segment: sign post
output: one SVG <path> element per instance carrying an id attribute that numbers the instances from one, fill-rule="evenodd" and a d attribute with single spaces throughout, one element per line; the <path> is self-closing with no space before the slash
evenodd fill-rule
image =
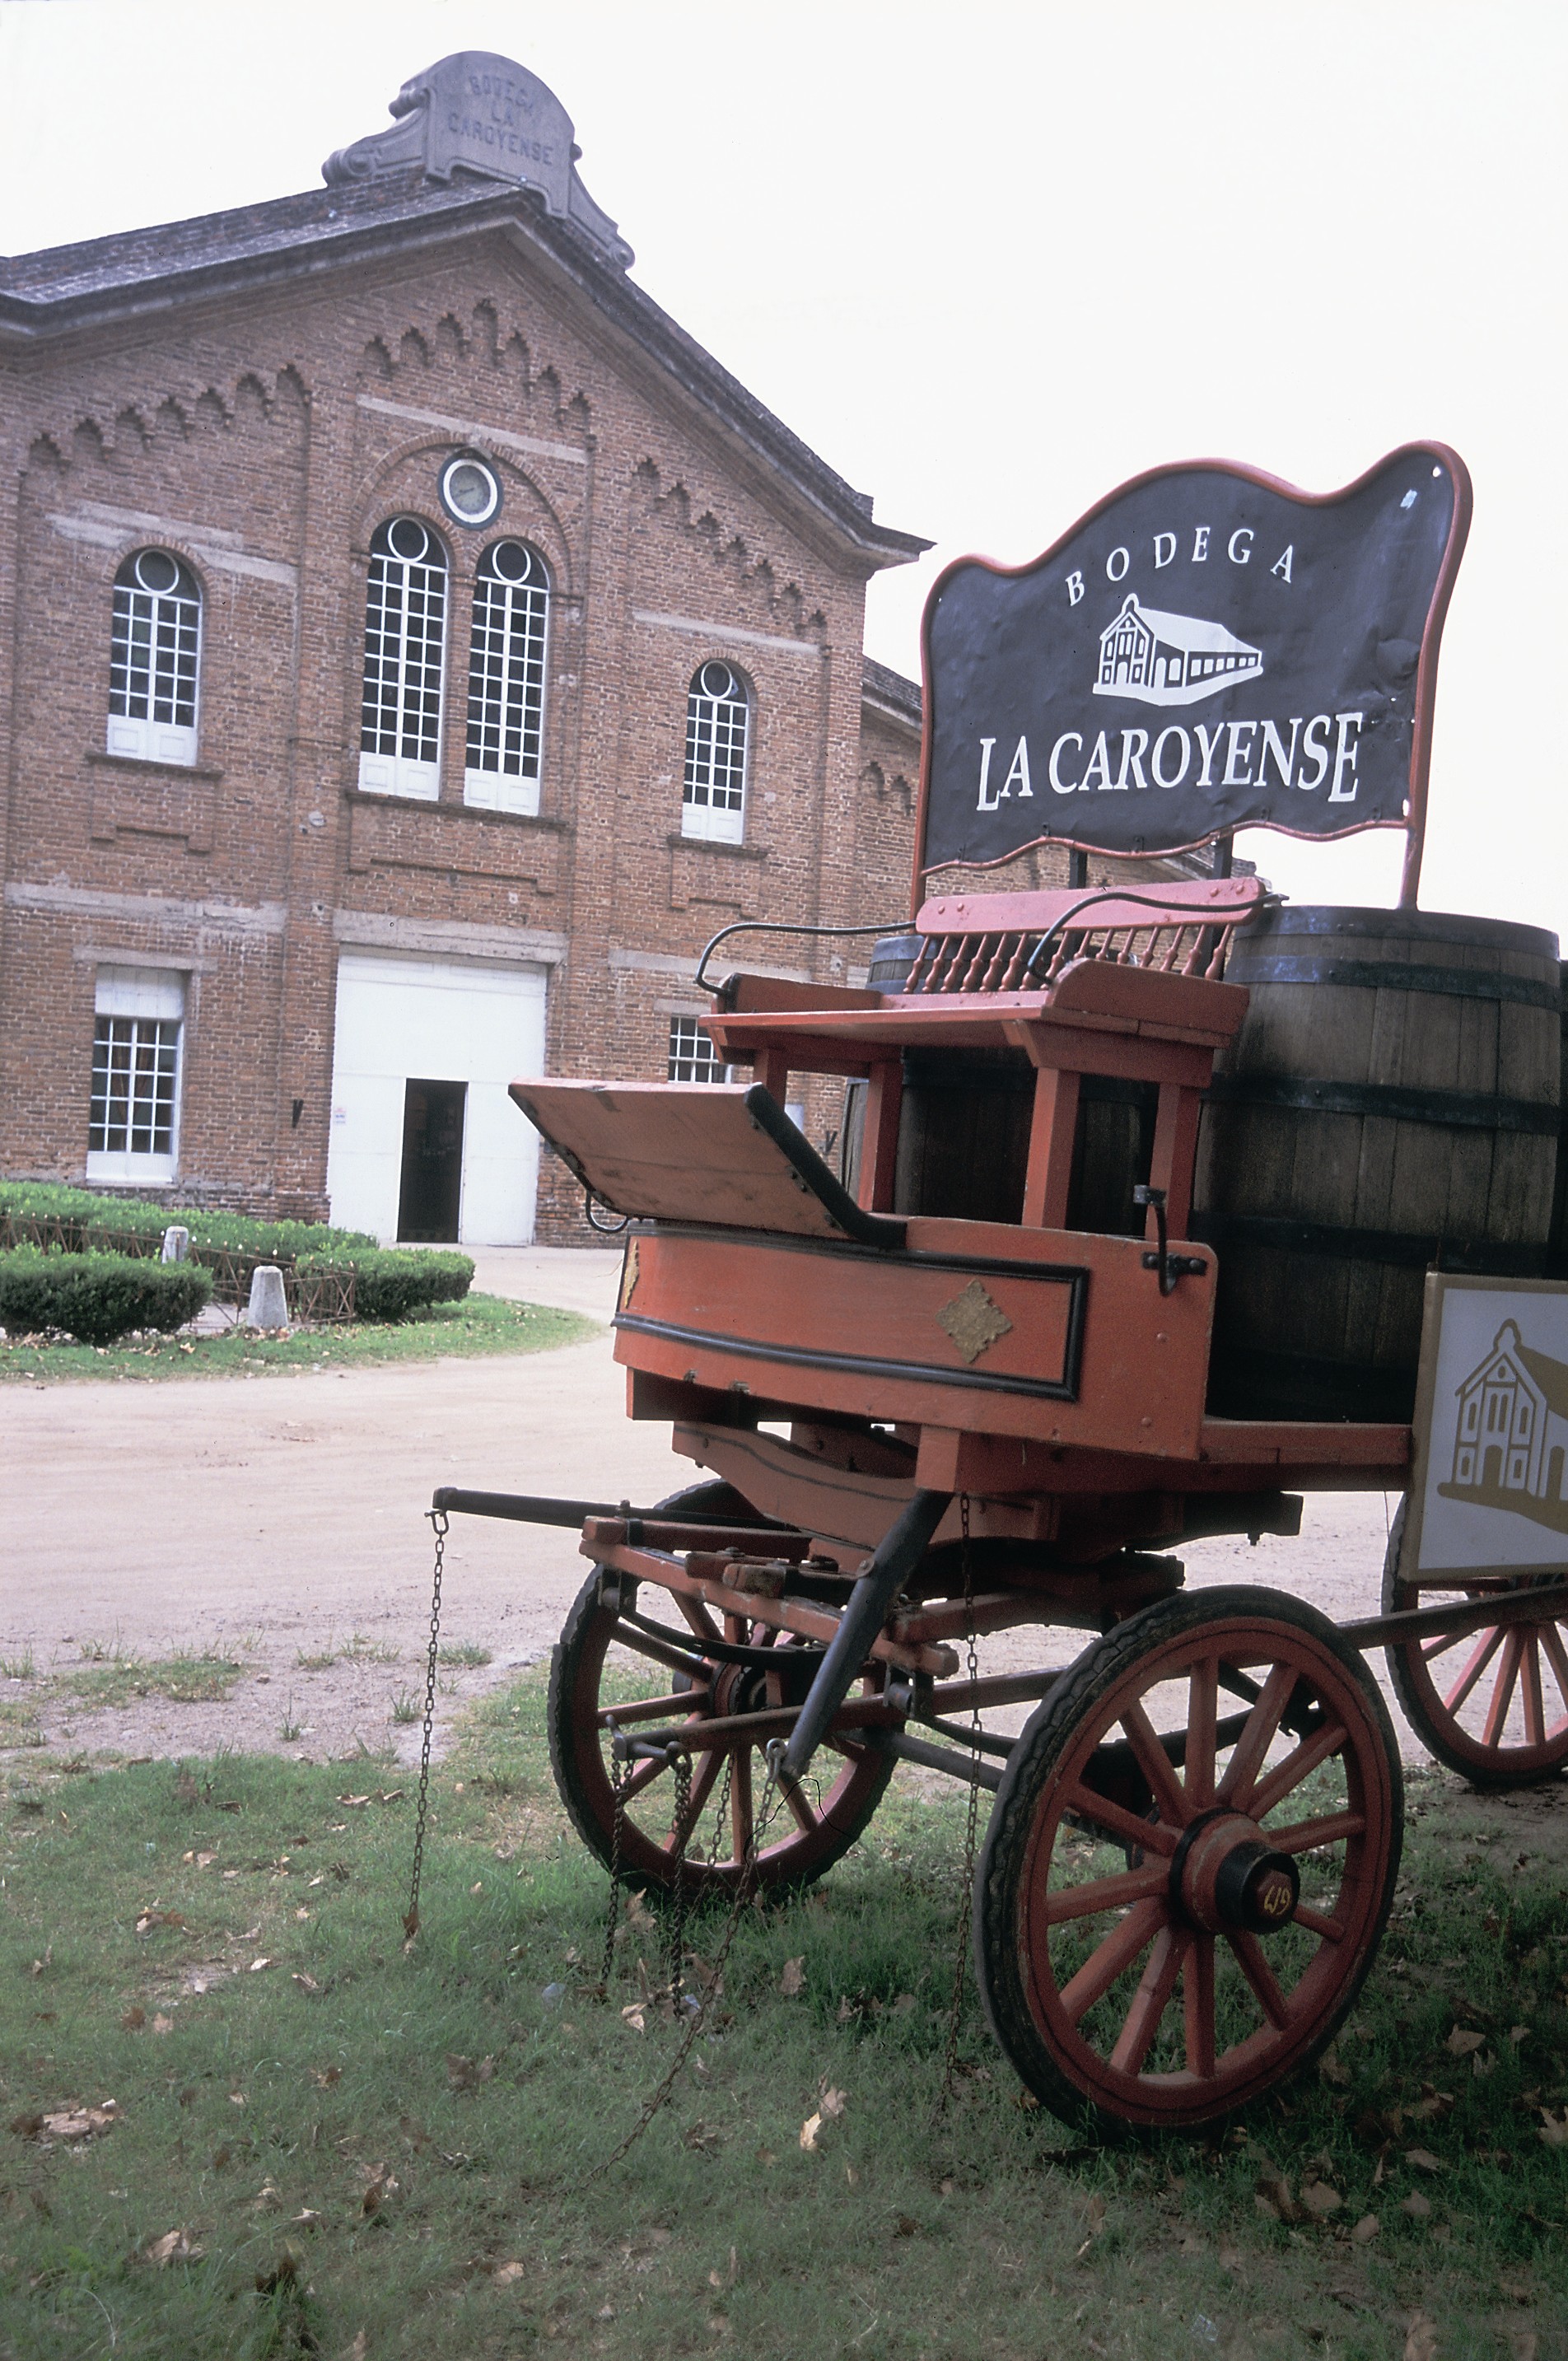
<path id="1" fill-rule="evenodd" d="M 1401 906 L 1417 902 L 1440 632 L 1470 522 L 1472 490 L 1464 463 L 1445 445 L 1404 445 L 1342 492 L 1316 498 L 1251 469 L 1209 460 L 1153 469 L 1111 494 L 1035 562 L 1012 569 L 970 556 L 947 567 L 927 598 L 922 633 L 927 720 L 916 860 L 915 906 L 928 872 L 946 866 L 991 867 L 1039 842 L 1126 857 L 1190 850 L 1254 825 L 1326 840 L 1379 826 L 1406 831 Z"/>

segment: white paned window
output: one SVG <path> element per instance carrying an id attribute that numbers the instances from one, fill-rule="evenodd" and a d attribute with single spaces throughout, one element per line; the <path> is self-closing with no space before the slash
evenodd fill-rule
<path id="1" fill-rule="evenodd" d="M 539 805 L 550 584 L 544 562 L 537 551 L 521 541 L 503 540 L 485 550 L 477 573 L 472 615 L 465 787 L 465 801 L 484 807 L 536 815 Z"/>
<path id="2" fill-rule="evenodd" d="M 97 975 L 86 1173 L 89 1180 L 134 1183 L 171 1180 L 177 1165 L 181 1072 L 185 1001 L 184 977 L 175 972 L 135 967 L 104 967 Z"/>
<path id="3" fill-rule="evenodd" d="M 379 527 L 372 538 L 367 599 L 359 787 L 364 790 L 430 800 L 438 796 L 447 577 L 446 554 L 433 533 L 419 519 L 400 515 Z"/>
<path id="4" fill-rule="evenodd" d="M 749 691 L 739 675 L 723 660 L 710 660 L 700 666 L 691 681 L 688 695 L 682 830 L 685 835 L 728 842 L 742 840 L 751 709 Z"/>
<path id="5" fill-rule="evenodd" d="M 718 1059 L 713 1042 L 696 1017 L 677 1016 L 669 1021 L 667 1079 L 673 1082 L 724 1083 L 732 1079 L 732 1070 Z"/>
<path id="6" fill-rule="evenodd" d="M 200 654 L 201 594 L 196 580 L 180 559 L 163 549 L 143 549 L 127 557 L 116 574 L 113 598 L 110 689 L 105 745 L 111 754 L 190 765 L 196 761 L 197 692 Z"/>

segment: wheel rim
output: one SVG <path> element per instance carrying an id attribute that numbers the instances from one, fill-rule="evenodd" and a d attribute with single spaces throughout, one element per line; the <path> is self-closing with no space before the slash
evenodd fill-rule
<path id="1" fill-rule="evenodd" d="M 1442 1635 L 1405 1643 L 1399 1652 L 1401 1697 L 1418 1730 L 1445 1761 L 1505 1784 L 1547 1774 L 1568 1763 L 1568 1621 L 1545 1617 L 1468 1631 L 1457 1639 Z M 1391 1588 L 1393 1612 L 1464 1601 L 1486 1595 L 1473 1588 L 1439 1591 L 1396 1580 Z M 1536 1579 L 1556 1583 L 1562 1576 L 1553 1573 Z"/>
<path id="2" fill-rule="evenodd" d="M 1262 1619 L 1201 1624 L 1150 1648 L 1099 1696 L 1060 1748 L 1034 1806 L 1017 1898 L 1017 1943 L 1029 2017 L 1058 2071 L 1101 2111 L 1125 2123 L 1177 2127 L 1228 2113 L 1289 2074 L 1329 2037 L 1363 1980 L 1381 1927 L 1397 1828 L 1388 1743 L 1353 1670 L 1310 1631 Z M 1158 1740 L 1182 1732 L 1180 1768 Z M 1124 1846 L 1127 1866 L 1111 1866 L 1109 1846 Z M 1245 1909 L 1250 1877 L 1256 1911 Z M 1120 1785 L 1126 1802 L 1100 1791 Z"/>
<path id="3" fill-rule="evenodd" d="M 669 1665 L 649 1658 L 646 1638 L 610 1608 L 596 1607 L 581 1637 L 570 1695 L 569 1737 L 578 1788 L 608 1861 L 615 1840 L 617 1766 L 611 1751 L 617 1728 L 635 1736 L 640 1726 L 699 1728 L 706 1719 L 786 1701 L 799 1686 L 803 1668 L 787 1661 L 796 1651 L 790 1635 L 736 1614 L 716 1619 L 698 1602 L 674 1598 L 690 1629 L 694 1690 L 674 1690 Z M 621 1870 L 639 1883 L 673 1888 L 678 1878 L 693 1894 L 708 1886 L 732 1886 L 753 1833 L 767 1774 L 759 1742 L 733 1740 L 691 1749 L 689 1800 L 680 1830 L 676 1828 L 674 1765 L 652 1761 L 633 1764 L 622 1792 L 619 1855 Z M 764 1889 L 809 1876 L 839 1857 L 859 1834 L 887 1781 L 888 1760 L 874 1749 L 829 1739 L 818 1760 L 822 1769 L 774 1801 L 757 1856 L 756 1881 Z M 780 1668 L 740 1667 L 702 1653 L 708 1640 L 778 1654 Z M 626 1653 L 621 1661 L 609 1662 L 611 1643 Z"/>

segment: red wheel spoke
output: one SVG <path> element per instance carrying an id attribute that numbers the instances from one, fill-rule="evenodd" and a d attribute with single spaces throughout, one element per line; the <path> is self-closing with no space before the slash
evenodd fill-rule
<path id="1" fill-rule="evenodd" d="M 1041 1916 L 1047 1927 L 1145 1900 L 1164 1892 L 1168 1883 L 1168 1871 L 1161 1864 L 1091 1881 L 1082 1884 L 1055 1889 L 1045 1897 Z"/>
<path id="2" fill-rule="evenodd" d="M 1251 1817 L 1260 1820 L 1317 1767 L 1348 1742 L 1348 1733 L 1342 1724 L 1332 1722 L 1303 1741 L 1255 1789 L 1246 1807 Z"/>
<path id="3" fill-rule="evenodd" d="M 1189 1814 L 1206 1808 L 1213 1800 L 1215 1769 L 1218 1675 L 1218 1659 L 1205 1657 L 1190 1669 L 1188 1731 L 1184 1774 L 1184 1792 Z"/>
<path id="4" fill-rule="evenodd" d="M 1295 1922 L 1325 1939 L 1337 1943 L 1343 1940 L 1346 1930 L 1343 1921 L 1321 1913 L 1302 1903 L 1298 1904 L 1292 1915 Z"/>
<path id="5" fill-rule="evenodd" d="M 1487 1747 L 1498 1746 L 1505 1728 L 1520 1665 L 1523 1643 L 1522 1630 L 1518 1626 L 1508 1629 L 1503 1650 L 1503 1657 L 1486 1720 L 1483 1741 Z"/>
<path id="6" fill-rule="evenodd" d="M 671 1769 L 671 1765 L 665 1758 L 656 1756 L 644 1759 L 630 1773 L 621 1790 L 622 1805 L 628 1804 L 642 1794 Z"/>
<path id="7" fill-rule="evenodd" d="M 1539 1642 L 1535 1630 L 1527 1626 L 1523 1634 L 1522 1675 L 1521 1689 L 1527 1744 L 1538 1747 L 1545 1742 L 1545 1721 Z"/>
<path id="8" fill-rule="evenodd" d="M 1537 1626 L 1541 1642 L 1545 1651 L 1555 1675 L 1562 1702 L 1568 1708 L 1568 1656 L 1565 1653 L 1558 1626 L 1553 1622 Z"/>
<path id="9" fill-rule="evenodd" d="M 1080 1783 L 1075 1783 L 1066 1790 L 1064 1801 L 1066 1810 L 1084 1819 L 1097 1830 L 1119 1841 L 1168 1856 L 1173 1853 L 1179 1839 L 1179 1830 L 1140 1818 L 1123 1806 L 1093 1793 Z"/>
<path id="10" fill-rule="evenodd" d="M 730 1794 L 730 1813 L 733 1857 L 737 1862 L 743 1861 L 753 1836 L 753 1813 L 751 1748 L 745 1745 L 738 1745 L 733 1752 Z"/>
<path id="11" fill-rule="evenodd" d="M 667 1696 L 600 1708 L 596 1717 L 597 1726 L 606 1729 L 677 1715 L 689 1718 L 693 1706 L 707 1703 L 710 1692 L 705 1688 L 693 1688 Z"/>
<path id="12" fill-rule="evenodd" d="M 1457 1684 L 1442 1700 L 1448 1714 L 1455 1714 L 1470 1694 L 1504 1639 L 1502 1627 L 1492 1627 L 1482 1633 L 1476 1646 Z"/>
<path id="13" fill-rule="evenodd" d="M 685 1812 L 673 1827 L 662 1849 L 670 1853 L 684 1850 L 690 1840 L 707 1800 L 716 1783 L 723 1757 L 716 1748 L 707 1752 L 693 1778 Z"/>
<path id="14" fill-rule="evenodd" d="M 1193 1938 L 1184 1963 L 1183 1981 L 1184 2036 L 1188 2072 L 1205 2081 L 1213 2075 L 1215 2067 L 1214 2009 L 1214 1937 L 1201 1932 Z"/>
<path id="15" fill-rule="evenodd" d="M 1185 1930 L 1167 1925 L 1158 1933 L 1111 2059 L 1112 2069 L 1133 2074 L 1138 2073 L 1157 2037 L 1168 2003 L 1172 1996 L 1190 1938 Z"/>
<path id="16" fill-rule="evenodd" d="M 705 1641 L 718 1641 L 721 1636 L 718 1627 L 710 1615 L 704 1602 L 677 1591 L 674 1595 L 676 1604 L 693 1632 Z"/>
<path id="17" fill-rule="evenodd" d="M 1447 1653 L 1474 1636 L 1469 1631 L 1446 1634 L 1442 1634 L 1420 1646 L 1420 1652 L 1423 1659 L 1429 1661 Z"/>
<path id="18" fill-rule="evenodd" d="M 1348 1811 L 1321 1817 L 1283 1830 L 1266 1829 L 1266 1834 L 1270 1847 L 1292 1855 L 1364 1834 L 1366 1824 L 1363 1815 Z"/>
<path id="19" fill-rule="evenodd" d="M 1059 1993 L 1060 2005 L 1069 2021 L 1076 2026 L 1131 1965 L 1168 1921 L 1164 1902 L 1149 1899 L 1135 1906 L 1118 1927 L 1105 1938 Z"/>
<path id="20" fill-rule="evenodd" d="M 1286 2029 L 1290 2022 L 1290 2010 L 1287 2000 L 1256 1938 L 1247 1931 L 1229 1933 L 1226 1938 L 1266 2015 L 1277 2031 Z"/>
<path id="21" fill-rule="evenodd" d="M 820 1816 L 813 1806 L 802 1785 L 794 1780 L 780 1780 L 780 1792 L 796 1824 L 805 1835 L 815 1834 L 820 1823 Z"/>
<path id="22" fill-rule="evenodd" d="M 1242 1811 L 1248 1807 L 1254 1784 L 1299 1676 L 1294 1664 L 1276 1664 L 1271 1670 L 1261 1695 L 1248 1719 L 1218 1789 L 1215 1800 Z"/>
<path id="23" fill-rule="evenodd" d="M 1163 1820 L 1179 1830 L 1185 1827 L 1190 1815 L 1187 1801 L 1174 1768 L 1140 1702 L 1125 1707 L 1120 1719 L 1135 1758 L 1147 1781 Z"/>

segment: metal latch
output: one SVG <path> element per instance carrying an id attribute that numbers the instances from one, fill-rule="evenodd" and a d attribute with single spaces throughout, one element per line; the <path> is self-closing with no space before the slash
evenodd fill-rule
<path id="1" fill-rule="evenodd" d="M 1148 1185 L 1138 1185 L 1133 1190 L 1134 1202 L 1140 1207 L 1155 1211 L 1157 1243 L 1156 1249 L 1144 1252 L 1141 1264 L 1145 1269 L 1157 1271 L 1161 1296 L 1168 1296 L 1182 1277 L 1203 1277 L 1210 1267 L 1202 1257 L 1170 1255 L 1168 1244 L 1167 1191 Z"/>

